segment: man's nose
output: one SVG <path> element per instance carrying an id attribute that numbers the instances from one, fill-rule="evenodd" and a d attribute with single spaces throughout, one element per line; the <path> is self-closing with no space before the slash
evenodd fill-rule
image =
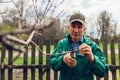
<path id="1" fill-rule="evenodd" d="M 78 32 L 79 31 L 78 28 L 74 28 L 74 32 Z"/>

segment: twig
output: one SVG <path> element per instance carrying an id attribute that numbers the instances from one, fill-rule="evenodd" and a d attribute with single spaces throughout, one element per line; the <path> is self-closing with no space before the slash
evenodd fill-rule
<path id="1" fill-rule="evenodd" d="M 37 44 L 33 41 L 30 42 L 38 49 L 41 54 L 45 55 L 49 55 L 51 54 L 47 54 L 41 50 Z"/>
<path id="2" fill-rule="evenodd" d="M 35 45 L 35 46 L 39 51 L 40 53 L 46 56 L 54 56 L 61 55 L 73 52 L 74 51 L 67 51 L 56 54 L 52 54 L 48 53 L 42 51 L 37 44 L 33 41 L 30 42 L 34 45 Z"/>
<path id="3" fill-rule="evenodd" d="M 20 55 L 26 53 L 24 52 L 19 52 L 14 58 L 14 59 L 9 62 L 11 63 L 7 63 L 10 65 L 14 63 L 13 62 L 17 60 Z"/>
<path id="4" fill-rule="evenodd" d="M 0 3 L 8 3 L 12 2 L 12 0 L 10 1 L 0 1 Z"/>
<path id="5" fill-rule="evenodd" d="M 28 45 L 32 39 L 35 33 L 35 31 L 34 29 L 26 42 L 26 45 Z"/>
<path id="6" fill-rule="evenodd" d="M 2 63 L 1 64 L 1 69 L 3 69 L 5 64 L 5 58 L 4 58 Z"/>
<path id="7" fill-rule="evenodd" d="M 23 40 L 21 40 L 11 35 L 7 35 L 6 37 L 8 38 L 6 39 L 12 41 L 17 42 L 23 45 L 27 45 L 27 43 Z"/>

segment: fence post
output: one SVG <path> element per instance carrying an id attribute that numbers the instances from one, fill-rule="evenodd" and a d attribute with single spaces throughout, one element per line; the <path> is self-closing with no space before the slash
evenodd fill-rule
<path id="1" fill-rule="evenodd" d="M 112 39 L 110 43 L 111 54 L 111 58 L 112 62 L 111 60 L 112 64 L 111 62 L 112 65 L 116 65 L 115 56 L 115 48 L 114 43 L 114 39 Z M 112 80 L 116 80 L 116 69 L 113 69 L 112 72 Z"/>
<path id="2" fill-rule="evenodd" d="M 46 51 L 49 55 L 50 51 L 50 40 L 46 40 Z M 50 80 L 50 67 L 47 67 L 46 76 L 46 80 Z M 46 56 L 46 66 L 48 64 L 50 57 L 51 56 Z"/>
<path id="3" fill-rule="evenodd" d="M 1 63 L 3 63 L 5 59 L 4 60 L 6 52 L 5 50 L 7 50 L 5 48 L 7 47 L 3 44 L 2 43 L 1 55 Z M 5 69 L 3 69 L 5 68 L 1 69 L 1 78 L 0 76 L 1 80 L 5 80 Z"/>
<path id="4" fill-rule="evenodd" d="M 35 65 L 35 47 L 32 43 L 31 45 L 31 64 L 34 65 Z M 31 71 L 31 80 L 35 80 L 35 69 L 32 68 Z"/>
<path id="5" fill-rule="evenodd" d="M 120 38 L 118 41 L 118 49 L 119 61 L 119 66 L 120 64 Z M 120 75 L 120 68 L 119 70 L 119 77 Z"/>
<path id="6" fill-rule="evenodd" d="M 26 52 L 24 54 L 24 65 L 27 65 L 28 63 L 28 49 L 26 45 L 25 49 L 26 47 Z M 28 71 L 26 67 L 24 67 L 23 72 L 23 80 L 28 80 L 27 75 L 28 75 Z"/>
<path id="7" fill-rule="evenodd" d="M 38 39 L 40 40 L 36 40 L 36 42 L 39 46 L 42 51 L 43 51 L 43 46 L 44 42 L 43 39 Z M 43 80 L 43 71 L 42 67 L 37 70 L 39 71 L 38 74 L 39 72 L 38 76 L 39 75 L 38 79 L 41 80 Z M 39 50 L 39 57 L 38 55 L 39 59 L 38 63 L 39 61 L 39 65 L 42 65 L 43 63 L 43 56 L 41 52 Z"/>
<path id="8" fill-rule="evenodd" d="M 105 55 L 107 64 L 108 64 L 108 53 L 107 44 L 108 44 L 106 40 L 104 40 L 103 43 L 103 51 Z M 104 78 L 104 80 L 109 80 L 109 74 L 107 74 Z"/>
<path id="9" fill-rule="evenodd" d="M 54 70 L 54 80 L 58 80 L 58 72 L 55 72 Z M 54 47 L 56 47 L 58 40 L 56 38 L 55 40 L 54 43 L 55 41 Z"/>
<path id="10" fill-rule="evenodd" d="M 97 39 L 93 40 L 99 45 L 99 40 Z M 100 78 L 98 77 L 96 77 L 96 80 L 100 80 Z"/>
<path id="11" fill-rule="evenodd" d="M 13 61 L 13 52 L 12 48 L 8 47 L 8 64 L 9 66 L 9 62 L 11 66 L 12 65 L 14 64 L 10 62 L 12 61 Z M 12 80 L 13 70 L 14 69 L 8 69 L 8 80 Z"/>

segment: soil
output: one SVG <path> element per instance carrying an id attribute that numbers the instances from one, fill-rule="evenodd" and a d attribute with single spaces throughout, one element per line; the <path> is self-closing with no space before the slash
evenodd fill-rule
<path id="1" fill-rule="evenodd" d="M 21 69 L 14 69 L 13 72 L 13 80 L 23 80 L 23 70 Z M 30 78 L 31 74 L 29 74 L 30 73 L 32 73 L 30 71 L 32 70 L 28 70 L 28 74 L 28 80 L 31 80 L 31 76 Z M 51 70 L 51 80 L 55 80 L 54 79 L 53 77 L 55 76 L 53 76 L 54 74 L 53 70 L 52 72 Z M 6 73 L 5 80 L 9 80 L 7 79 L 8 77 L 8 72 L 7 74 L 8 71 L 6 69 L 5 73 L 6 71 L 5 75 Z M 109 80 L 112 80 L 112 76 L 110 71 L 109 74 Z M 35 80 L 38 80 L 38 75 L 36 70 L 36 75 L 34 76 L 36 76 Z M 104 80 L 104 78 L 99 79 L 102 80 Z M 43 77 L 45 75 L 44 73 Z M 96 76 L 95 79 L 96 80 Z"/>
<path id="2" fill-rule="evenodd" d="M 23 80 L 23 70 L 21 69 L 14 69 L 13 72 L 13 80 Z M 8 80 L 8 70 L 5 70 L 5 80 Z M 31 71 L 29 68 L 28 73 L 28 80 L 31 80 L 31 73 L 30 75 Z M 37 69 L 35 75 L 35 80 L 38 80 L 38 74 Z M 52 71 L 51 72 L 51 80 L 54 80 L 52 75 L 55 73 Z M 45 75 L 46 74 L 42 75 L 45 76 Z"/>

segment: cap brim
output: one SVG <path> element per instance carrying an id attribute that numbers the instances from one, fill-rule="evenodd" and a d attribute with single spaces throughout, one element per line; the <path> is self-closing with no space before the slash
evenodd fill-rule
<path id="1" fill-rule="evenodd" d="M 82 20 L 78 19 L 73 19 L 75 20 L 71 20 L 70 23 L 72 23 L 76 21 L 81 23 L 84 24 L 85 24 Z"/>

